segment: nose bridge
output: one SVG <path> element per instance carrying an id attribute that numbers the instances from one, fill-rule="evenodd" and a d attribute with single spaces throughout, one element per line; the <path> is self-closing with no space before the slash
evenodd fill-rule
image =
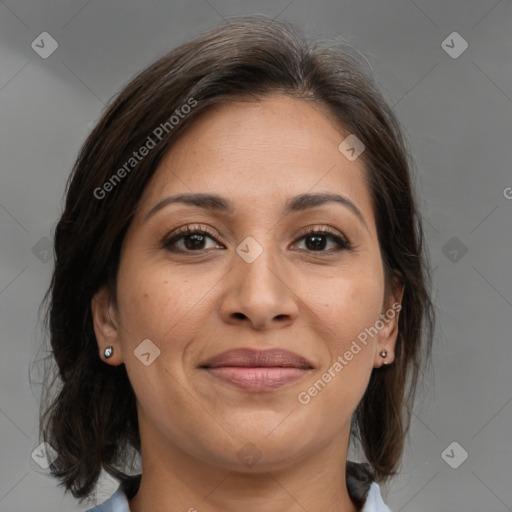
<path id="1" fill-rule="evenodd" d="M 268 325 L 274 318 L 291 318 L 296 310 L 294 294 L 287 285 L 284 270 L 285 264 L 281 259 L 280 250 L 272 232 L 261 230 L 256 234 L 246 237 L 236 248 L 228 291 L 222 308 L 230 319 L 239 318 L 241 314 L 252 322 L 254 326 Z"/>
<path id="2" fill-rule="evenodd" d="M 276 282 L 280 280 L 277 278 L 279 262 L 279 248 L 274 238 L 274 234 L 272 230 L 261 230 L 257 234 L 248 236 L 236 247 L 236 252 L 239 259 L 235 264 L 240 270 L 239 278 L 244 282 L 245 287 L 258 287 L 267 288 L 268 292 L 275 292 L 279 289 Z"/>

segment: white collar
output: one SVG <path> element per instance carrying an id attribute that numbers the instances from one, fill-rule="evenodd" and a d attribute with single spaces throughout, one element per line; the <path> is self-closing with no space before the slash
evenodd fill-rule
<path id="1" fill-rule="evenodd" d="M 86 511 L 87 512 L 130 512 L 128 498 L 120 485 L 113 495 L 105 502 L 93 508 Z M 361 512 L 392 512 L 384 502 L 382 498 L 379 485 L 375 482 L 372 482 L 369 489 L 366 500 Z"/>

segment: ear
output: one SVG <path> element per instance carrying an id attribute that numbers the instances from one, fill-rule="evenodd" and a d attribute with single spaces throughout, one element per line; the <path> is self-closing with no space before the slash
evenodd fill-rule
<path id="1" fill-rule="evenodd" d="M 91 301 L 91 308 L 94 330 L 98 346 L 100 358 L 109 365 L 116 366 L 123 362 L 121 346 L 119 339 L 119 326 L 116 317 L 116 313 L 109 296 L 106 286 L 102 286 L 95 294 Z M 110 358 L 106 358 L 104 354 L 105 349 L 109 346 L 113 348 L 112 355 Z"/>
<path id="2" fill-rule="evenodd" d="M 402 308 L 402 300 L 405 287 L 402 281 L 395 281 L 393 291 L 388 296 L 384 302 L 383 309 L 379 318 L 378 326 L 383 327 L 379 329 L 378 338 L 378 342 L 376 346 L 377 351 L 375 355 L 374 368 L 380 367 L 386 364 L 391 364 L 394 360 L 395 349 L 398 332 L 398 324 L 399 314 Z M 384 356 L 380 354 L 384 350 L 388 353 Z"/>

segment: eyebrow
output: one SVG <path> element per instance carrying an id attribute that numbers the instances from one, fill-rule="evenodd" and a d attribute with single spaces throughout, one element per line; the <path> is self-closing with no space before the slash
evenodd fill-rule
<path id="1" fill-rule="evenodd" d="M 232 215 L 234 210 L 232 203 L 227 199 L 219 195 L 204 193 L 182 193 L 169 196 L 163 199 L 153 206 L 145 216 L 142 222 L 146 221 L 158 211 L 171 204 L 179 203 L 187 205 L 199 207 L 203 209 L 225 213 Z M 368 228 L 365 218 L 359 209 L 351 200 L 344 196 L 338 194 L 328 193 L 305 193 L 293 197 L 287 200 L 283 209 L 283 214 L 286 215 L 291 213 L 304 211 L 313 208 L 332 202 L 342 205 L 346 207 L 355 214 L 368 230 Z"/>

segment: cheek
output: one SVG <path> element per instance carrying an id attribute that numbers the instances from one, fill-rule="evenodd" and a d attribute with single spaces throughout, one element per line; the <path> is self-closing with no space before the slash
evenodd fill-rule
<path id="1" fill-rule="evenodd" d="M 316 313 L 317 320 L 325 325 L 326 334 L 331 340 L 330 348 L 333 356 L 343 354 L 358 335 L 374 324 L 378 320 L 381 308 L 383 289 L 383 284 L 378 273 L 370 271 L 348 273 L 337 279 L 330 279 L 323 292 L 308 293 L 310 304 Z"/>
<path id="2" fill-rule="evenodd" d="M 130 257 L 124 260 L 119 269 L 119 278 L 118 292 L 120 313 L 126 325 L 131 327 L 130 331 L 149 338 L 158 335 L 164 327 L 164 319 L 169 319 L 169 313 L 178 315 L 180 303 L 177 299 L 180 292 L 180 281 L 172 282 L 163 268 L 148 264 L 145 260 L 132 253 Z M 126 253 L 131 253 L 128 248 Z"/>
<path id="3" fill-rule="evenodd" d="M 355 409 L 365 393 L 373 369 L 374 353 L 372 347 L 376 340 L 367 333 L 379 318 L 381 303 L 381 287 L 375 276 L 367 277 L 354 275 L 349 278 L 345 277 L 329 288 L 328 297 L 323 298 L 321 304 L 322 316 L 317 318 L 322 321 L 320 327 L 324 333 L 328 327 L 324 345 L 327 352 L 321 370 L 309 384 L 310 387 L 304 390 L 315 402 L 320 418 L 331 423 L 329 428 L 334 432 L 339 424 L 344 424 Z"/>
<path id="4" fill-rule="evenodd" d="M 120 277 L 118 290 L 120 315 L 124 328 L 124 344 L 134 348 L 144 339 L 150 339 L 166 354 L 182 351 L 188 340 L 192 338 L 203 322 L 208 309 L 208 297 L 207 292 L 214 284 L 214 280 L 193 278 L 189 276 L 177 275 L 179 273 L 159 266 L 152 268 L 133 265 L 126 265 L 124 269 L 120 269 Z"/>
<path id="5" fill-rule="evenodd" d="M 141 405 L 146 409 L 156 408 L 156 412 L 162 412 L 161 398 L 153 392 L 157 389 L 164 390 L 174 386 L 177 381 L 183 381 L 183 372 L 182 363 L 188 345 L 196 334 L 197 326 L 201 324 L 198 317 L 202 309 L 197 304 L 205 292 L 194 288 L 189 288 L 189 278 L 174 278 L 157 269 L 151 272 L 148 268 L 136 274 L 135 269 L 127 266 L 120 273 L 118 292 L 119 298 L 119 309 L 122 321 L 121 340 L 123 358 L 130 381 Z M 165 396 L 165 407 L 183 407 L 179 392 L 180 386 L 176 385 L 176 392 Z M 149 364 L 145 365 L 143 354 L 150 353 L 146 360 Z"/>
<path id="6" fill-rule="evenodd" d="M 178 315 L 179 311 L 172 306 L 178 304 L 174 297 L 173 288 L 163 281 L 157 282 L 147 276 L 143 279 L 134 276 L 124 281 L 124 285 L 120 287 L 119 298 L 119 309 L 123 323 L 127 330 L 135 339 L 131 339 L 129 343 L 135 343 L 139 338 L 143 339 L 148 338 L 156 341 L 160 339 L 166 323 L 173 320 L 170 316 Z"/>

